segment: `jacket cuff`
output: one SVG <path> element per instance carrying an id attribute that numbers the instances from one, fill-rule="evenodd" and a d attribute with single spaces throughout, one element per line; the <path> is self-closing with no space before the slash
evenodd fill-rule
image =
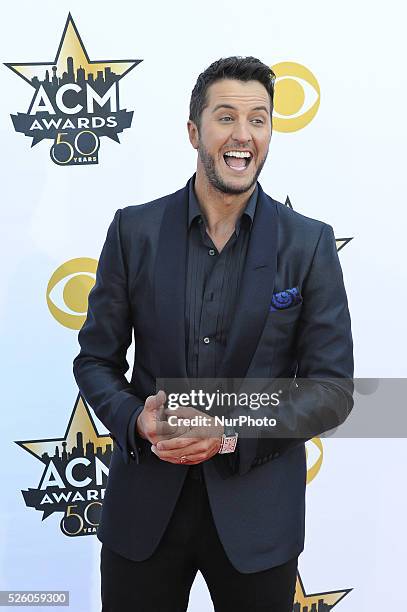
<path id="1" fill-rule="evenodd" d="M 129 430 L 129 425 L 135 414 L 139 414 L 143 408 L 140 404 L 141 400 L 135 396 L 128 396 L 120 405 L 120 427 L 115 427 L 114 433 L 110 429 L 110 436 L 114 441 L 118 448 L 120 449 L 124 463 L 129 464 L 133 457 L 130 453 L 135 451 L 130 447 L 128 434 Z"/>
<path id="2" fill-rule="evenodd" d="M 138 417 L 144 408 L 144 404 L 137 407 L 133 413 L 129 421 L 128 429 L 127 434 L 127 438 L 128 454 L 131 460 L 135 461 L 137 464 L 140 463 L 140 457 L 142 453 L 142 438 L 137 434 L 136 423 Z"/>
<path id="3" fill-rule="evenodd" d="M 250 471 L 251 467 L 252 467 L 256 457 L 257 446 L 258 442 L 258 438 L 241 438 L 239 437 L 237 446 L 238 450 L 237 463 L 237 472 L 239 475 L 243 475 Z"/>

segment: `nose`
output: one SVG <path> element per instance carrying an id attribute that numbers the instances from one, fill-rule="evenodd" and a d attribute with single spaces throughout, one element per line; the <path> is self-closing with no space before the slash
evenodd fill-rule
<path id="1" fill-rule="evenodd" d="M 234 140 L 242 144 L 248 143 L 252 140 L 251 133 L 247 124 L 247 122 L 242 120 L 243 121 L 238 121 L 234 122 L 233 126 L 233 130 L 231 135 Z"/>

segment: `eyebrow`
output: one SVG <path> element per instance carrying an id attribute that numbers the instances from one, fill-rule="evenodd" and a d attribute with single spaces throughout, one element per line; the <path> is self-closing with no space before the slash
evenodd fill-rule
<path id="1" fill-rule="evenodd" d="M 213 113 L 222 108 L 237 110 L 235 106 L 229 104 L 224 103 L 216 105 L 212 112 Z M 250 110 L 255 111 L 259 111 L 263 110 L 267 113 L 271 112 L 270 111 L 267 107 L 263 106 L 259 106 L 252 109 Z"/>

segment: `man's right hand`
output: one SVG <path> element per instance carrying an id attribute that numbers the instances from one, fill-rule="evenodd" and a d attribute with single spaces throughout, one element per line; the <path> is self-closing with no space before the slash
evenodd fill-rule
<path id="1" fill-rule="evenodd" d="M 160 390 L 157 394 L 148 396 L 145 402 L 144 407 L 137 419 L 136 424 L 137 434 L 141 437 L 149 441 L 155 446 L 159 441 L 173 438 L 181 435 L 187 432 L 189 428 L 185 426 L 170 426 L 166 419 L 165 409 L 164 404 L 167 398 L 165 392 Z"/>

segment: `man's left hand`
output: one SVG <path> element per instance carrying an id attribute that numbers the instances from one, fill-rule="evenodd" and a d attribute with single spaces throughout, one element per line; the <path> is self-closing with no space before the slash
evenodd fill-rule
<path id="1" fill-rule="evenodd" d="M 189 426 L 190 430 L 175 438 L 160 441 L 156 445 L 151 447 L 151 450 L 162 460 L 177 464 L 193 465 L 201 463 L 209 459 L 213 456 L 218 453 L 221 445 L 222 435 L 224 431 L 222 425 L 215 425 L 214 419 L 206 414 L 191 407 L 185 407 L 174 410 L 166 408 L 165 413 L 169 416 L 176 416 L 182 425 L 183 420 L 198 417 L 201 424 Z"/>

